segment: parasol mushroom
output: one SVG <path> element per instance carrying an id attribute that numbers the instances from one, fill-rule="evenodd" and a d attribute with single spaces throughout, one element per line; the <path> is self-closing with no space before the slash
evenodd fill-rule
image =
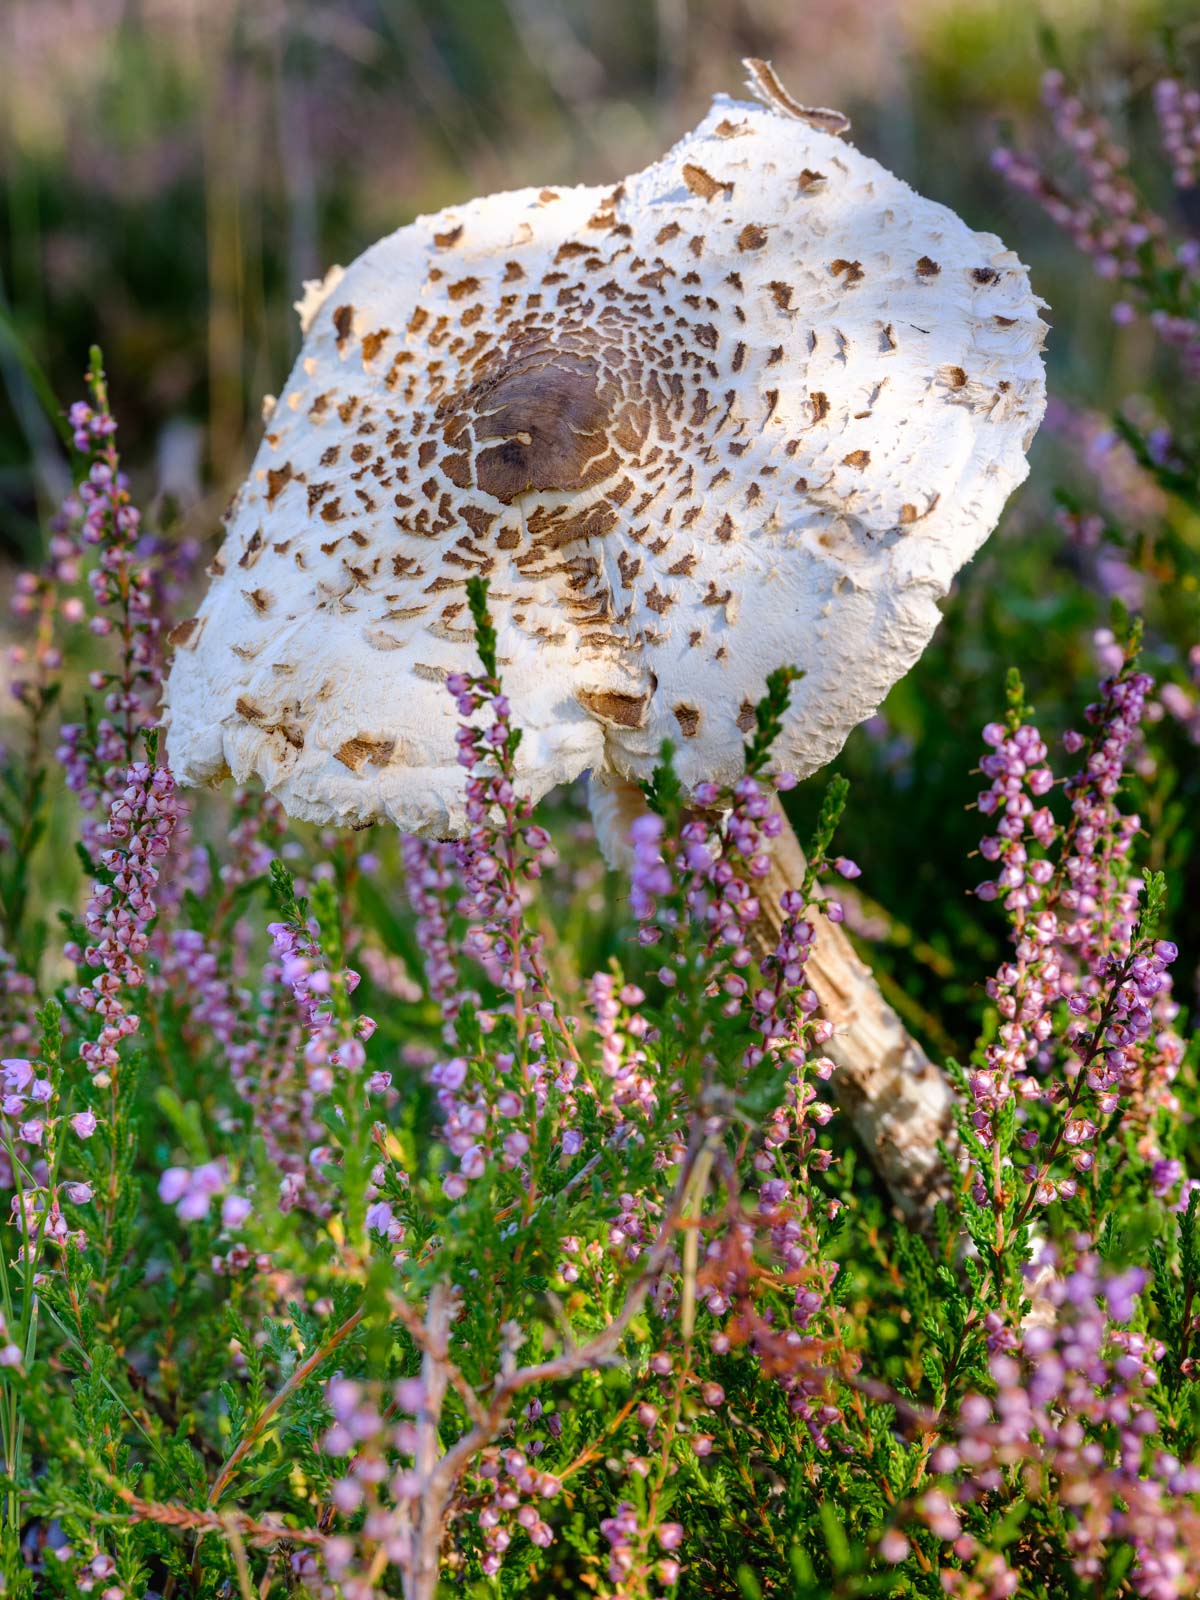
<path id="1" fill-rule="evenodd" d="M 178 628 L 164 714 L 175 772 L 187 784 L 256 775 L 296 818 L 348 825 L 386 817 L 406 831 L 445 838 L 465 826 L 452 701 L 442 685 L 473 648 L 464 585 L 473 574 L 487 576 L 506 689 L 523 732 L 518 777 L 533 799 L 590 768 L 619 813 L 670 737 L 685 787 L 739 775 L 745 731 L 769 671 L 788 661 L 801 666 L 776 756 L 800 777 L 823 767 L 924 650 L 955 572 L 976 552 L 1027 469 L 1025 455 L 1045 405 L 1038 303 L 1017 257 L 844 142 L 845 118 L 796 106 L 765 63 L 748 63 L 761 105 L 718 98 L 698 128 L 655 164 L 611 188 L 542 188 L 492 196 L 416 220 L 308 290 L 300 308 L 305 342 L 236 501 L 200 612 Z"/>

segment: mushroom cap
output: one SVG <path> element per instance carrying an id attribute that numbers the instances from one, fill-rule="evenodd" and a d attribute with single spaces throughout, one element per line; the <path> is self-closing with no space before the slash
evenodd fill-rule
<path id="1" fill-rule="evenodd" d="M 505 689 L 522 730 L 518 777 L 533 799 L 588 768 L 625 778 L 647 776 L 670 737 L 684 785 L 737 776 L 753 707 L 774 667 L 801 667 L 775 759 L 801 776 L 823 766 L 919 656 L 939 621 L 938 600 L 996 523 L 1007 495 L 1027 475 L 1026 453 L 1045 406 L 1039 306 L 1017 257 L 804 116 L 718 97 L 698 128 L 655 164 L 613 188 L 529 189 L 476 200 L 404 226 L 304 296 L 304 344 L 237 499 L 200 613 L 177 628 L 164 717 L 174 769 L 185 783 L 257 775 L 295 817 L 348 824 L 386 816 L 406 830 L 445 837 L 464 826 L 448 674 L 476 666 L 465 582 L 487 576 Z"/>

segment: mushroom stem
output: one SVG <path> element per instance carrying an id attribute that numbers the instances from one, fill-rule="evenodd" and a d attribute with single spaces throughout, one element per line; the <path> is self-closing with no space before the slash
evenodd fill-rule
<path id="1" fill-rule="evenodd" d="M 929 1217 L 936 1201 L 949 1198 L 959 1185 L 938 1151 L 939 1142 L 955 1147 L 954 1088 L 907 1030 L 841 927 L 814 913 L 816 938 L 804 969 L 823 1015 L 835 1026 L 824 1052 L 834 1062 L 833 1089 L 897 1205 L 908 1217 Z M 774 951 L 783 921 L 781 895 L 804 882 L 805 855 L 786 816 L 782 832 L 772 844 L 772 872 L 757 886 L 761 913 L 749 931 L 748 944 L 758 959 Z M 612 866 L 629 865 L 629 829 L 646 804 L 638 784 L 606 774 L 590 783 L 590 806 L 600 848 Z"/>
<path id="2" fill-rule="evenodd" d="M 954 1089 L 885 999 L 868 966 L 858 956 L 842 927 L 815 913 L 816 937 L 805 967 L 806 978 L 817 997 L 821 1013 L 835 1028 L 824 1050 L 836 1067 L 831 1082 L 837 1097 L 898 1206 L 910 1217 L 927 1213 L 938 1200 L 949 1200 L 958 1183 L 944 1162 L 938 1143 L 955 1146 Z M 803 882 L 806 857 L 786 816 L 783 830 L 772 846 L 772 871 L 757 887 L 761 911 L 748 937 L 750 947 L 759 959 L 774 950 L 784 917 L 779 901 L 785 892 Z"/>
<path id="3" fill-rule="evenodd" d="M 950 1201 L 961 1186 L 957 1174 L 946 1167 L 938 1143 L 958 1157 L 960 1149 L 954 1118 L 955 1089 L 906 1029 L 841 927 L 814 913 L 816 937 L 804 969 L 822 1015 L 835 1025 L 825 1051 L 836 1067 L 831 1080 L 835 1093 L 899 1208 L 915 1222 L 928 1221 L 938 1200 Z M 779 897 L 804 879 L 806 857 L 785 815 L 783 830 L 772 847 L 772 870 L 759 889 L 760 913 L 747 942 L 759 960 L 774 949 L 783 920 Z M 1043 1265 L 1027 1283 L 1028 1307 L 1021 1326 L 1054 1325 L 1058 1315 L 1048 1292 L 1057 1274 L 1052 1263 Z M 1030 1247 L 1035 1256 L 1042 1230 L 1030 1229 Z M 976 1250 L 967 1244 L 963 1253 L 975 1257 Z"/>

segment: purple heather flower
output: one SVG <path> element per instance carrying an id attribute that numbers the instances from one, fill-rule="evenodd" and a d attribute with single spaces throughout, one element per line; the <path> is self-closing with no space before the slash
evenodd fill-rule
<path id="1" fill-rule="evenodd" d="M 221 1210 L 221 1218 L 222 1226 L 229 1229 L 237 1229 L 247 1220 L 253 1209 L 251 1200 L 244 1196 L 230 1194 L 223 1199 Z"/>

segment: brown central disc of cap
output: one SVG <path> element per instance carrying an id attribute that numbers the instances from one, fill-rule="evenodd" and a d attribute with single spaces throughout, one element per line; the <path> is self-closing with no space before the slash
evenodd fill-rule
<path id="1" fill-rule="evenodd" d="M 576 491 L 603 481 L 618 464 L 609 449 L 609 429 L 621 389 L 595 356 L 581 349 L 566 349 L 545 333 L 526 334 L 496 354 L 485 372 L 450 404 L 443 432 L 448 444 L 460 449 L 471 441 L 499 440 L 476 451 L 473 472 L 477 486 L 507 505 L 529 491 Z"/>

